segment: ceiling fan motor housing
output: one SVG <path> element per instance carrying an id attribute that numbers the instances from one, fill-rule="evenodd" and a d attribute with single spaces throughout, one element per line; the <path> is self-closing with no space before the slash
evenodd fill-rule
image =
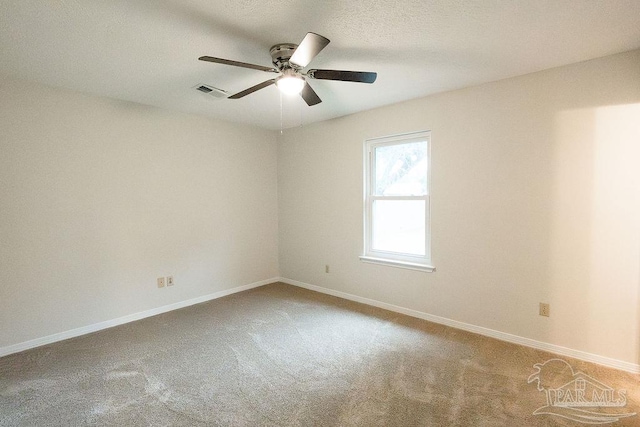
<path id="1" fill-rule="evenodd" d="M 270 49 L 270 54 L 272 58 L 272 62 L 280 71 L 291 68 L 297 69 L 299 68 L 290 63 L 289 61 L 294 52 L 299 45 L 288 43 L 282 43 L 274 45 Z"/>

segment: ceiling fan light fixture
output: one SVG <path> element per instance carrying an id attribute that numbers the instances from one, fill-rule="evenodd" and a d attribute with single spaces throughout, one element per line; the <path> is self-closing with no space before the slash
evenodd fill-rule
<path id="1" fill-rule="evenodd" d="M 304 87 L 305 83 L 304 79 L 300 76 L 293 73 L 286 73 L 276 79 L 276 85 L 281 92 L 287 95 L 295 95 L 300 94 Z"/>

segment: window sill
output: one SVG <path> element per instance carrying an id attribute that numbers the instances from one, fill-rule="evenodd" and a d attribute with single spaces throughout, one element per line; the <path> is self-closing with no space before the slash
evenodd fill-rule
<path id="1" fill-rule="evenodd" d="M 434 266 L 423 264 L 412 263 L 403 261 L 394 260 L 364 256 L 359 256 L 360 260 L 364 262 L 369 263 L 384 265 L 394 267 L 407 269 L 428 272 L 433 272 L 436 270 Z"/>

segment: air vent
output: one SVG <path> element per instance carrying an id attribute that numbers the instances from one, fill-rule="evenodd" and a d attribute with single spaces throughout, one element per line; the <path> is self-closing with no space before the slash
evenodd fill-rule
<path id="1" fill-rule="evenodd" d="M 229 96 L 227 92 L 223 90 L 210 85 L 204 84 L 199 84 L 193 87 L 193 88 L 200 92 L 216 98 L 225 98 Z"/>
<path id="2" fill-rule="evenodd" d="M 198 85 L 197 90 L 198 90 L 205 93 L 209 93 L 213 91 L 213 89 L 203 85 L 199 86 Z"/>

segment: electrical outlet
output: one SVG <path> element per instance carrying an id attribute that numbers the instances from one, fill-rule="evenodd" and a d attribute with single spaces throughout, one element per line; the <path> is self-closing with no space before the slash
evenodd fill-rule
<path id="1" fill-rule="evenodd" d="M 550 305 L 547 303 L 540 303 L 539 306 L 539 315 L 541 316 L 550 317 Z"/>
<path id="2" fill-rule="evenodd" d="M 172 276 L 167 276 L 166 278 L 166 282 L 167 286 L 173 286 L 174 284 L 174 280 Z"/>
<path id="3" fill-rule="evenodd" d="M 161 278 L 157 278 L 157 287 L 160 288 L 164 287 L 165 285 L 165 278 L 163 277 L 159 277 Z"/>
<path id="4" fill-rule="evenodd" d="M 325 264 L 325 273 L 329 273 L 330 271 L 328 263 L 326 266 Z"/>

